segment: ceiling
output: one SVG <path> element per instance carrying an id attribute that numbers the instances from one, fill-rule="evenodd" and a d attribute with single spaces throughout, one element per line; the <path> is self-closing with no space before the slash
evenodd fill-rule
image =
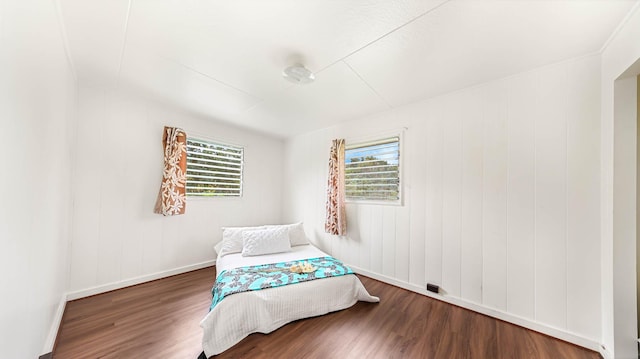
<path id="1" fill-rule="evenodd" d="M 637 1 L 623 0 L 264 0 L 59 0 L 72 60 L 80 82 L 91 86 L 131 88 L 189 111 L 284 138 L 321 128 L 562 60 L 599 51 Z M 302 63 L 316 74 L 316 82 L 306 85 L 295 85 L 282 79 L 282 69 L 295 63 Z"/>

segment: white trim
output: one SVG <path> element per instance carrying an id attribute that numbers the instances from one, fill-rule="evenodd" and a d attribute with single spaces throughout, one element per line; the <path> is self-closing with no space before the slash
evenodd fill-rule
<path id="1" fill-rule="evenodd" d="M 368 271 L 350 264 L 349 265 L 356 273 L 420 294 L 439 300 L 495 318 L 532 330 L 539 332 L 570 343 L 601 353 L 605 359 L 610 358 L 607 351 L 597 342 L 593 340 L 571 332 L 512 314 L 496 309 L 487 307 L 476 303 L 470 302 L 460 298 L 429 292 L 424 288 L 402 281 L 397 280 L 389 277 Z"/>
<path id="2" fill-rule="evenodd" d="M 345 144 L 345 150 L 349 150 L 368 147 L 376 146 L 381 145 L 392 144 L 400 141 L 399 134 L 385 138 L 381 138 L 364 142 L 357 143 L 353 143 L 348 145 Z"/>
<path id="3" fill-rule="evenodd" d="M 369 142 L 373 142 L 377 140 L 400 136 L 404 135 L 404 131 L 408 130 L 408 127 L 396 127 L 398 128 L 386 129 L 386 130 L 369 133 L 353 137 L 343 137 L 345 140 L 345 149 L 349 143 L 357 144 Z M 402 136 L 400 139 L 401 144 L 403 139 Z"/>
<path id="4" fill-rule="evenodd" d="M 58 332 L 62 319 L 66 305 L 67 301 L 67 295 L 63 293 L 54 316 L 49 332 L 43 347 L 41 355 L 43 355 L 52 352 L 54 347 Z"/>
<path id="5" fill-rule="evenodd" d="M 217 139 L 206 134 L 195 131 L 185 131 L 187 134 L 187 140 L 190 138 L 200 142 L 204 141 L 224 146 L 231 147 L 235 147 L 243 150 L 248 146 L 240 144 Z M 180 126 L 175 126 L 178 127 Z"/>
<path id="6" fill-rule="evenodd" d="M 614 359 L 610 352 L 603 346 L 601 346 L 599 352 L 603 359 Z"/>
<path id="7" fill-rule="evenodd" d="M 626 25 L 631 18 L 640 7 L 640 3 L 635 3 L 631 9 L 617 26 L 602 46 L 597 53 L 601 55 L 605 51 L 612 41 L 616 38 L 619 33 Z"/>
<path id="8" fill-rule="evenodd" d="M 74 300 L 102 293 L 135 285 L 163 278 L 196 270 L 215 265 L 216 261 L 213 260 L 185 266 L 169 270 L 141 276 L 116 282 L 114 282 L 77 291 L 67 293 L 66 297 L 67 301 Z"/>

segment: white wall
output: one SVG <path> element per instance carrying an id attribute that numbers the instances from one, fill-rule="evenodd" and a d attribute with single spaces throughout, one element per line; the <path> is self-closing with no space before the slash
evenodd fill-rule
<path id="1" fill-rule="evenodd" d="M 614 106 L 616 122 L 614 132 L 614 186 L 616 193 L 614 200 L 614 245 L 613 249 L 614 259 L 614 272 L 625 274 L 614 276 L 613 281 L 616 294 L 614 305 L 616 358 L 631 358 L 637 356 L 637 321 L 637 315 L 634 315 L 636 306 L 635 276 L 636 230 L 636 152 L 636 134 L 637 130 L 636 99 L 636 77 L 630 77 L 623 80 L 616 81 L 615 86 L 616 95 Z"/>
<path id="2" fill-rule="evenodd" d="M 74 292 L 121 282 L 215 259 L 214 245 L 221 237 L 220 226 L 275 223 L 281 222 L 281 196 L 283 141 L 263 135 L 178 111 L 127 92 L 118 92 L 81 86 L 79 94 L 77 157 L 74 175 L 74 220 L 71 250 L 70 292 Z M 160 184 L 163 163 L 161 138 L 164 125 L 181 127 L 191 136 L 203 136 L 223 142 L 245 146 L 244 186 L 242 198 L 188 199 L 186 215 L 167 217 L 152 213 Z"/>
<path id="3" fill-rule="evenodd" d="M 622 118 L 618 119 L 614 114 L 614 100 L 619 101 L 614 90 L 615 81 L 634 65 L 639 65 L 640 53 L 640 12 L 637 5 L 602 53 L 601 84 L 601 161 L 602 165 L 601 180 L 601 211 L 602 313 L 602 340 L 606 357 L 629 358 L 637 356 L 637 344 L 633 339 L 635 329 L 631 321 L 635 322 L 635 298 L 629 296 L 635 296 L 633 275 L 634 271 L 629 273 L 628 268 L 634 268 L 634 257 L 626 255 L 635 248 L 635 221 L 614 220 L 614 209 L 617 204 L 622 204 L 631 194 L 623 181 L 621 188 L 616 188 L 614 178 L 619 175 L 618 170 L 625 171 L 625 161 L 616 163 L 618 157 L 635 152 L 635 142 L 627 142 L 631 147 L 626 148 L 614 142 L 615 134 L 622 135 L 623 126 L 628 126 Z M 631 72 L 625 76 L 634 76 Z M 637 67 L 635 75 L 640 71 Z"/>
<path id="4" fill-rule="evenodd" d="M 35 358 L 41 354 L 51 327 L 57 325 L 56 315 L 67 284 L 68 241 L 70 226 L 70 180 L 72 164 L 73 129 L 75 120 L 76 82 L 66 57 L 63 39 L 54 1 L 42 0 L 0 1 L 0 104 L 2 171 L 0 178 L 0 194 L 3 204 L 0 208 L 0 358 Z"/>
<path id="5" fill-rule="evenodd" d="M 427 282 L 439 284 L 450 298 L 506 314 L 508 318 L 556 333 L 567 333 L 567 338 L 597 349 L 601 336 L 599 183 L 600 163 L 600 56 L 595 55 L 549 66 L 330 128 L 297 136 L 287 142 L 285 178 L 289 180 L 285 194 L 285 220 L 303 220 L 315 243 L 350 264 L 400 283 L 422 289 Z M 323 225 L 328 154 L 331 139 L 343 137 L 352 142 L 407 126 L 404 136 L 402 180 L 404 188 L 404 206 L 347 204 L 348 235 L 345 239 L 323 234 Z"/>
<path id="6" fill-rule="evenodd" d="M 640 245 L 636 245 L 640 242 L 640 232 L 636 230 L 635 240 L 636 246 L 636 258 L 635 262 L 636 268 L 635 267 L 636 279 L 636 292 L 635 299 L 640 298 Z M 636 146 L 636 181 L 635 185 L 636 201 L 636 213 L 635 218 L 636 228 L 638 223 L 640 223 L 640 211 L 637 210 L 637 203 L 640 203 L 639 197 L 640 193 L 640 181 L 637 181 L 640 173 L 640 167 L 637 162 L 640 158 L 640 146 Z M 640 88 L 640 76 L 636 76 L 636 130 L 636 144 L 640 143 L 640 129 L 637 125 L 640 119 L 640 91 L 637 90 Z M 640 321 L 637 320 L 640 313 L 640 300 L 636 300 L 636 323 L 637 333 L 640 333 Z"/>

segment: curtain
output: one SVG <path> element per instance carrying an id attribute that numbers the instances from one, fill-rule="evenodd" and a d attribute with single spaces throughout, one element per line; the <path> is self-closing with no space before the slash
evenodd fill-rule
<path id="1" fill-rule="evenodd" d="M 345 139 L 337 139 L 332 141 L 332 146 L 330 151 L 329 166 L 329 172 L 327 194 L 325 232 L 335 235 L 346 235 L 346 229 L 345 191 L 344 181 L 345 167 Z"/>
<path id="2" fill-rule="evenodd" d="M 182 129 L 165 126 L 163 131 L 164 163 L 162 182 L 155 206 L 154 212 L 166 216 L 185 214 L 186 198 L 185 192 L 186 176 L 186 164 L 187 160 L 186 149 L 186 134 Z"/>

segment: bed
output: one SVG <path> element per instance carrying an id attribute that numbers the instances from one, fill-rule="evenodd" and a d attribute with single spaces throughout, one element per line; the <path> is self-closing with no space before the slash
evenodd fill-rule
<path id="1" fill-rule="evenodd" d="M 251 290 L 230 295 L 216 302 L 216 294 L 210 311 L 200 323 L 203 330 L 203 358 L 219 354 L 233 346 L 252 333 L 269 333 L 288 323 L 300 319 L 317 316 L 348 308 L 358 301 L 379 302 L 379 298 L 369 294 L 355 274 L 347 274 L 312 280 L 260 290 Z M 218 279 L 213 288 L 220 287 L 220 275 L 224 272 L 240 271 L 269 264 L 286 262 L 295 263 L 310 263 L 319 258 L 326 258 L 328 255 L 308 242 L 301 223 L 287 226 L 269 226 L 234 228 L 228 236 L 223 231 L 223 240 L 216 248 L 218 255 L 216 265 Z M 278 253 L 251 255 L 242 254 L 247 250 L 247 234 L 257 233 L 262 228 L 272 229 L 276 227 L 285 227 L 290 246 L 287 250 L 275 249 Z M 242 252 L 238 252 L 240 239 L 244 239 Z M 272 249 L 275 245 L 268 244 Z"/>

